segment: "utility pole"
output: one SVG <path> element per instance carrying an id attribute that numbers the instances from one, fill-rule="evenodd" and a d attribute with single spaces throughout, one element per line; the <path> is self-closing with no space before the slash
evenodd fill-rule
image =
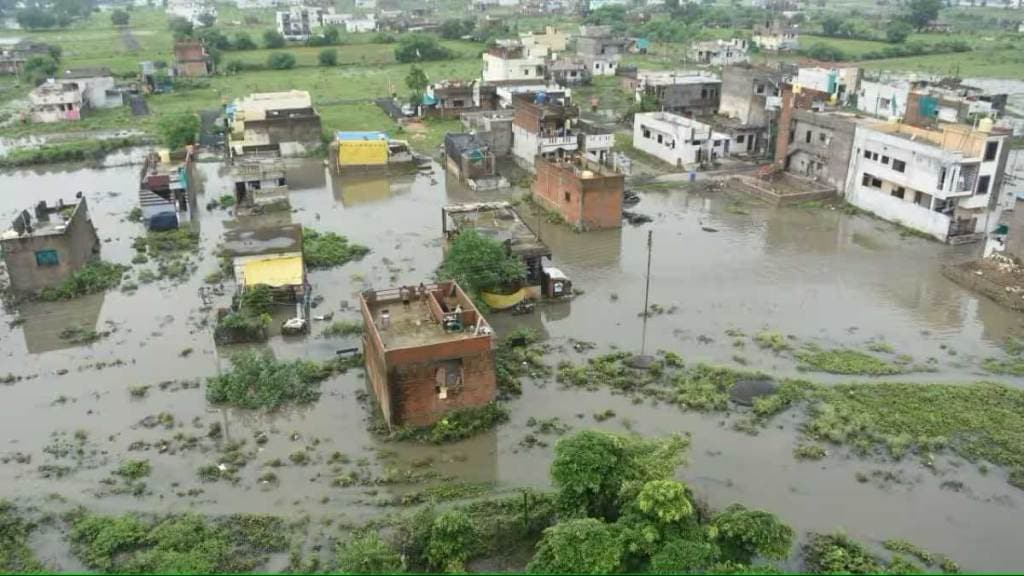
<path id="1" fill-rule="evenodd" d="M 642 338 L 641 355 L 645 355 L 646 339 L 646 332 L 648 313 L 651 266 L 653 239 L 653 231 L 649 229 L 647 238 L 648 255 L 646 273 L 645 292 L 643 316 L 643 331 Z"/>

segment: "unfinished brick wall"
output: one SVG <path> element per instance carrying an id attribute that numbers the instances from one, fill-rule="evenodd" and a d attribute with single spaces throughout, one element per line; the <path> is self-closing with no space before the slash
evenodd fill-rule
<path id="1" fill-rule="evenodd" d="M 541 205 L 560 214 L 568 223 L 579 228 L 590 229 L 612 228 L 621 226 L 622 202 L 624 183 L 624 176 L 620 174 L 610 175 L 598 175 L 593 178 L 580 178 L 569 169 L 554 163 L 538 159 L 536 163 L 536 176 L 533 186 L 533 198 Z"/>
<path id="2" fill-rule="evenodd" d="M 443 365 L 441 361 L 399 365 L 392 368 L 390 374 L 389 394 L 392 405 L 392 417 L 397 424 L 420 427 L 430 425 L 441 419 L 445 413 L 457 409 L 484 405 L 492 401 L 496 394 L 496 380 L 493 353 L 489 350 L 477 354 L 460 358 L 462 365 L 462 385 L 448 390 L 446 399 L 439 398 L 436 379 L 437 369 Z"/>

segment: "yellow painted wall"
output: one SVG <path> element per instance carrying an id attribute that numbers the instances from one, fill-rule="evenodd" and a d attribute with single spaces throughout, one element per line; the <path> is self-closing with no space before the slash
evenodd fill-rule
<path id="1" fill-rule="evenodd" d="M 388 143 L 382 139 L 374 141 L 340 141 L 338 149 L 338 165 L 342 167 L 347 166 L 383 166 L 388 164 Z"/>

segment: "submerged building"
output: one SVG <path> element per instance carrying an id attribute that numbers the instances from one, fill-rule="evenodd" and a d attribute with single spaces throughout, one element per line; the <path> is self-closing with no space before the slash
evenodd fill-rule
<path id="1" fill-rule="evenodd" d="M 80 196 L 70 203 L 59 200 L 53 207 L 41 201 L 31 213 L 24 209 L 13 221 L 10 228 L 0 235 L 0 247 L 12 288 L 17 292 L 32 293 L 43 289 L 57 286 L 92 259 L 99 251 L 99 238 L 90 216 L 85 198 Z"/>
<path id="2" fill-rule="evenodd" d="M 429 426 L 452 410 L 486 405 L 495 399 L 496 381 L 493 346 L 493 330 L 471 300 L 454 281 L 435 284 L 363 292 L 360 297 L 360 307 L 363 319 L 363 353 L 368 380 L 387 425 Z"/>
<path id="3" fill-rule="evenodd" d="M 536 163 L 536 176 L 532 189 L 532 198 L 540 205 L 558 214 L 573 227 L 586 230 L 621 227 L 625 176 L 607 165 L 592 161 L 580 154 L 561 158 L 549 159 L 539 158 Z"/>

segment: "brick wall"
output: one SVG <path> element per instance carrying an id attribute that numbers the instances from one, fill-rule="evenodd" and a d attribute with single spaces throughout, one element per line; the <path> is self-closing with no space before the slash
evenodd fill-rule
<path id="1" fill-rule="evenodd" d="M 67 224 L 66 231 L 62 234 L 26 236 L 4 241 L 1 246 L 12 289 L 21 292 L 35 292 L 43 288 L 57 286 L 91 259 L 99 250 L 99 241 L 96 231 L 88 213 L 86 202 L 84 198 Z M 58 266 L 39 266 L 36 259 L 36 251 L 53 250 L 57 252 Z M 59 214 L 50 214 L 51 221 L 57 221 L 61 218 Z"/>
<path id="2" fill-rule="evenodd" d="M 448 390 L 447 398 L 440 399 L 436 387 L 436 371 L 443 363 L 436 361 L 395 366 L 390 372 L 390 395 L 395 422 L 403 425 L 426 426 L 438 421 L 445 413 L 455 409 L 485 405 L 494 399 L 496 392 L 493 352 L 489 351 L 462 357 L 462 386 Z"/>
<path id="3" fill-rule="evenodd" d="M 536 165 L 536 176 L 533 186 L 533 197 L 541 205 L 560 214 L 568 223 L 579 228 L 592 229 L 621 227 L 622 198 L 624 183 L 624 176 L 620 174 L 589 179 L 580 179 L 570 170 L 553 163 L 537 159 Z"/>

